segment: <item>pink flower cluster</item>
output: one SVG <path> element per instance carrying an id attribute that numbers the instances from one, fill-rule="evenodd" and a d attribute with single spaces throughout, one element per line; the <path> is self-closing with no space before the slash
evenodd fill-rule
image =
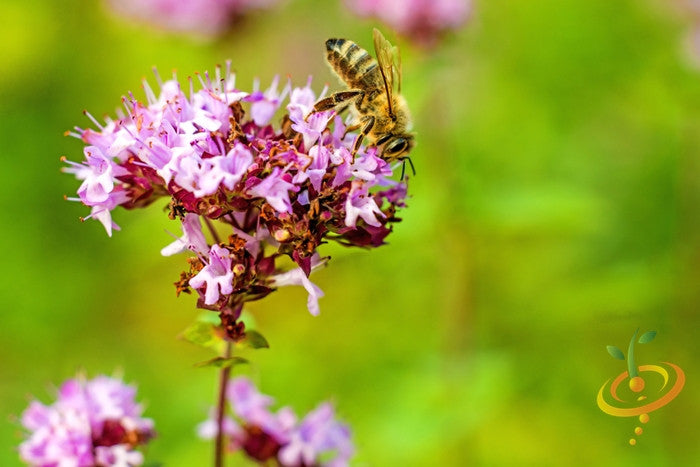
<path id="1" fill-rule="evenodd" d="M 117 13 L 125 17 L 151 24 L 157 27 L 176 32 L 193 33 L 202 36 L 214 36 L 225 32 L 235 20 L 245 16 L 251 11 L 269 8 L 280 0 L 124 0 L 108 0 L 110 7 Z"/>
<path id="2" fill-rule="evenodd" d="M 471 0 L 345 0 L 348 7 L 360 16 L 375 17 L 387 24 L 399 33 L 412 39 L 417 42 L 428 46 L 434 44 L 440 34 L 446 30 L 459 28 L 465 23 L 471 11 L 472 5 Z"/>
<path id="3" fill-rule="evenodd" d="M 347 465 L 354 452 L 350 431 L 347 426 L 336 421 L 333 406 L 329 403 L 323 403 L 299 421 L 291 408 L 284 407 L 273 413 L 269 408 L 274 401 L 271 397 L 261 394 L 249 380 L 244 377 L 238 377 L 229 383 L 226 395 L 237 420 L 230 417 L 224 419 L 223 430 L 231 451 L 243 450 L 247 456 L 260 462 L 265 462 L 275 458 L 281 466 L 309 466 L 316 465 L 340 467 Z M 216 436 L 217 426 L 214 419 L 209 419 L 201 424 L 198 429 L 200 437 L 210 440 Z"/>
<path id="4" fill-rule="evenodd" d="M 22 425 L 31 432 L 27 440 L 19 446 L 21 460 L 30 465 L 44 467 L 67 466 L 87 467 L 98 466 L 113 466 L 117 467 L 137 466 L 143 464 L 143 455 L 134 449 L 154 437 L 152 420 L 141 417 L 142 407 L 134 402 L 136 389 L 118 380 L 104 376 L 99 376 L 89 381 L 74 379 L 68 380 L 59 388 L 57 401 L 53 405 L 47 406 L 34 400 L 22 415 Z"/>
<path id="5" fill-rule="evenodd" d="M 397 208 L 403 207 L 407 184 L 392 180 L 393 170 L 370 146 L 351 154 L 355 134 L 347 134 L 343 120 L 332 111 L 311 113 L 317 97 L 309 83 L 303 87 L 281 86 L 277 78 L 263 91 L 256 82 L 251 92 L 238 90 L 228 64 L 224 75 L 218 67 L 214 77 L 200 75 L 201 89 L 195 92 L 192 79 L 186 96 L 177 80 L 159 81 L 158 95 L 144 82 L 147 102 L 140 102 L 131 95 L 123 100 L 125 112 L 102 124 L 93 119 L 97 130 L 77 128 L 72 134 L 85 142 L 84 162 L 72 163 L 65 169 L 82 181 L 75 199 L 91 209 L 90 217 L 101 221 L 110 236 L 117 227 L 110 214 L 118 205 L 128 209 L 142 207 L 162 198 L 168 199 L 170 217 L 181 221 L 183 235 L 161 251 L 164 256 L 191 251 L 190 270 L 183 273 L 177 291 L 197 290 L 200 307 L 227 313 L 235 320 L 243 302 L 267 296 L 276 286 L 303 285 L 309 292 L 309 310 L 316 315 L 321 291 L 307 279 L 312 269 L 324 264 L 316 249 L 330 239 L 349 246 L 372 247 L 382 245 L 392 226 Z M 281 257 L 289 257 L 298 268 L 286 271 L 278 264 Z M 270 123 L 278 110 L 283 114 L 278 129 Z M 210 242 L 202 230 L 202 222 L 209 228 Z"/>

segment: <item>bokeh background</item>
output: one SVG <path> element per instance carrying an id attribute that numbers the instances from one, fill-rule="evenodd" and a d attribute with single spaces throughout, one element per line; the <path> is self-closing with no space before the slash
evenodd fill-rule
<path id="1" fill-rule="evenodd" d="M 684 54 L 683 39 L 693 19 L 666 0 L 491 0 L 479 2 L 469 23 L 427 51 L 383 29 L 403 49 L 404 91 L 414 113 L 418 144 L 412 156 L 418 173 L 410 182 L 411 200 L 387 246 L 372 251 L 326 246 L 333 259 L 313 280 L 325 290 L 320 317 L 309 316 L 303 289 L 286 288 L 249 307 L 249 313 L 272 347 L 247 355 L 254 363 L 235 372 L 250 375 L 265 392 L 302 413 L 326 397 L 335 401 L 340 416 L 352 425 L 358 452 L 354 465 L 700 465 L 698 422 L 700 418 L 698 311 L 700 300 L 700 75 Z M 301 86 L 311 74 L 317 85 L 339 86 L 324 64 L 323 43 L 329 36 L 347 37 L 370 49 L 372 20 L 358 19 L 337 1 L 289 0 L 276 10 L 252 16 L 220 40 L 208 42 L 157 31 L 114 16 L 98 1 L 3 0 L 0 6 L 0 140 L 2 144 L 0 374 L 0 465 L 20 465 L 16 451 L 22 432 L 17 420 L 32 394 L 48 402 L 54 386 L 82 369 L 91 375 L 121 371 L 126 381 L 135 382 L 160 435 L 148 448 L 146 460 L 170 466 L 209 465 L 211 444 L 194 438 L 194 429 L 214 400 L 216 371 L 192 366 L 211 355 L 177 338 L 197 314 L 192 296 L 175 297 L 173 284 L 184 267 L 183 257 L 162 258 L 158 252 L 180 228 L 157 205 L 137 212 L 116 211 L 115 219 L 124 229 L 109 239 L 98 222 L 79 223 L 87 209 L 62 197 L 74 194 L 79 182 L 59 172 L 61 155 L 80 160 L 82 143 L 61 134 L 75 125 L 89 126 L 83 108 L 97 115 L 112 113 L 128 90 L 141 97 L 140 80 L 156 65 L 164 76 L 174 67 L 182 78 L 231 58 L 243 90 L 258 76 L 265 86 L 277 73 Z M 687 385 L 674 402 L 653 413 L 636 447 L 629 446 L 636 420 L 610 417 L 596 408 L 595 397 L 600 385 L 626 368 L 604 350 L 611 343 L 625 350 L 635 328 L 659 331 L 655 341 L 637 349 L 639 363 L 674 362 L 686 370 Z M 230 465 L 245 464 L 234 455 Z"/>

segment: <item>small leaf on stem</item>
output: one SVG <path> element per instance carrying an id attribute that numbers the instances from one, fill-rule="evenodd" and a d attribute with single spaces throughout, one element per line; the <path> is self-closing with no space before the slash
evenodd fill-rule
<path id="1" fill-rule="evenodd" d="M 254 349 L 265 348 L 269 348 L 269 344 L 265 337 L 257 331 L 253 330 L 245 330 L 245 339 L 240 343 Z"/>
<path id="2" fill-rule="evenodd" d="M 625 358 L 623 352 L 618 348 L 616 346 L 608 345 L 607 348 L 608 353 L 614 358 L 621 360 L 625 360 Z"/>
<path id="3" fill-rule="evenodd" d="M 195 364 L 195 367 L 210 367 L 223 368 L 232 367 L 236 365 L 243 364 L 247 364 L 250 362 L 248 360 L 243 358 L 234 356 L 229 358 L 218 357 L 205 361 Z"/>
<path id="4" fill-rule="evenodd" d="M 209 323 L 198 321 L 188 327 L 181 335 L 184 340 L 199 346 L 207 348 L 212 348 L 218 346 L 221 340 L 215 332 L 215 327 Z"/>
<path id="5" fill-rule="evenodd" d="M 655 331 L 648 331 L 641 336 L 638 341 L 639 343 L 643 344 L 651 342 L 655 337 L 657 332 Z"/>

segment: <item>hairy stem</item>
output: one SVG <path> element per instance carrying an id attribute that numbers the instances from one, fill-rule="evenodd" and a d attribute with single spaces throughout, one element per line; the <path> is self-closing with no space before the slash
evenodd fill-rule
<path id="1" fill-rule="evenodd" d="M 220 373 L 219 389 L 216 413 L 217 431 L 215 443 L 215 467 L 224 467 L 224 438 L 223 427 L 225 411 L 226 391 L 230 373 L 231 367 L 225 364 Z M 232 343 L 227 340 L 223 358 L 228 359 L 231 357 L 232 349 Z"/>

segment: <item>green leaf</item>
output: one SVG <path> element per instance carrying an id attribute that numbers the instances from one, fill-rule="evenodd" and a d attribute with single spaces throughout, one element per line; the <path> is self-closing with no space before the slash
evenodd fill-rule
<path id="1" fill-rule="evenodd" d="M 182 334 L 182 338 L 189 342 L 202 347 L 208 348 L 217 347 L 221 340 L 215 333 L 215 328 L 212 324 L 205 322 L 197 321 L 188 327 Z"/>
<path id="2" fill-rule="evenodd" d="M 250 362 L 243 358 L 234 356 L 229 358 L 219 357 L 214 358 L 206 361 L 195 364 L 195 367 L 212 367 L 221 368 L 232 367 L 236 365 L 243 364 L 247 364 Z"/>
<path id="3" fill-rule="evenodd" d="M 219 325 L 221 321 L 218 314 L 210 311 L 209 311 L 198 314 L 197 321 L 211 324 L 215 326 Z"/>
<path id="4" fill-rule="evenodd" d="M 254 349 L 265 348 L 269 348 L 269 344 L 265 337 L 257 331 L 253 330 L 246 330 L 245 332 L 246 338 L 241 343 Z"/>
<path id="5" fill-rule="evenodd" d="M 657 333 L 656 331 L 648 331 L 641 336 L 638 341 L 639 343 L 643 344 L 651 342 L 655 337 Z"/>
<path id="6" fill-rule="evenodd" d="M 625 358 L 623 352 L 618 348 L 616 346 L 608 345 L 607 348 L 608 353 L 614 358 L 621 360 L 625 360 Z"/>

